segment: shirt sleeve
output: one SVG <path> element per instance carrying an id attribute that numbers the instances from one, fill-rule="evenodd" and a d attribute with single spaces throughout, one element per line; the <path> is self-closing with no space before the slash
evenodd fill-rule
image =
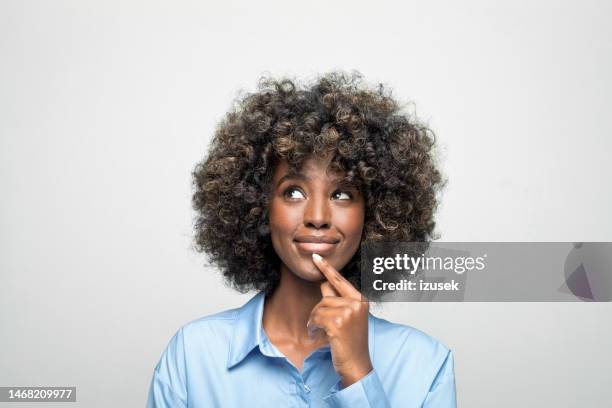
<path id="1" fill-rule="evenodd" d="M 341 389 L 336 385 L 329 396 L 324 397 L 324 401 L 332 408 L 391 408 L 379 376 L 374 368 L 372 371 L 358 381 L 345 388 Z"/>
<path id="2" fill-rule="evenodd" d="M 174 336 L 170 341 L 160 360 L 155 368 L 149 391 L 146 408 L 167 408 L 174 407 L 179 408 L 187 406 L 185 355 L 182 328 Z"/>
<path id="3" fill-rule="evenodd" d="M 157 371 L 155 371 L 153 377 L 149 392 L 146 408 L 172 408 L 170 407 L 182 408 L 187 406 L 184 400 L 167 384 L 161 379 Z"/>
<path id="4" fill-rule="evenodd" d="M 456 408 L 456 393 L 454 371 L 454 361 L 452 352 L 449 350 L 443 362 L 436 375 L 423 404 L 422 408 Z"/>

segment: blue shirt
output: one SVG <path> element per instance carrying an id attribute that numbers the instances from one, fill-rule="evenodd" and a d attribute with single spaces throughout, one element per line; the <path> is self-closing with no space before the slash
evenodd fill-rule
<path id="1" fill-rule="evenodd" d="M 182 327 L 170 341 L 154 371 L 147 402 L 147 408 L 162 407 L 336 407 L 358 408 L 363 407 L 421 407 L 456 408 L 453 357 L 449 349 L 424 333 L 411 327 L 393 323 L 368 314 L 369 352 L 374 369 L 360 380 L 344 389 L 332 363 L 329 345 L 316 350 L 306 357 L 301 372 L 268 340 L 262 324 L 265 295 L 261 291 L 240 308 L 225 311 L 198 319 Z"/>

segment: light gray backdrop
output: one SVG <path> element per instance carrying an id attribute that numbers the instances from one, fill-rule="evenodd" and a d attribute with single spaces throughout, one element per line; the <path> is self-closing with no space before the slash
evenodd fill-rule
<path id="1" fill-rule="evenodd" d="M 386 83 L 437 132 L 443 169 L 449 180 L 438 215 L 438 230 L 446 241 L 612 241 L 610 177 L 612 80 L 611 3 L 607 1 L 464 1 L 460 2 L 252 1 L 239 2 L 102 0 L 0 1 L 0 386 L 77 385 L 78 407 L 143 406 L 153 368 L 172 334 L 183 324 L 198 317 L 245 303 L 251 295 L 240 295 L 224 287 L 216 270 L 203 269 L 204 258 L 191 250 L 190 170 L 204 153 L 215 126 L 240 89 L 253 90 L 261 73 L 288 74 L 304 78 L 335 68 L 360 70 L 370 81 Z M 611 360 L 610 304 L 493 303 L 435 304 L 388 304 L 373 313 L 422 329 L 455 351 L 458 400 L 461 407 L 602 407 L 610 403 Z"/>

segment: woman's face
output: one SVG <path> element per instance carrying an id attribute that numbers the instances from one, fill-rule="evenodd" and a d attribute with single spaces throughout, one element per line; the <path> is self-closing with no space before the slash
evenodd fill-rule
<path id="1" fill-rule="evenodd" d="M 356 252 L 360 245 L 364 221 L 364 198 L 356 188 L 339 184 L 342 175 L 328 172 L 329 159 L 309 158 L 295 176 L 289 175 L 289 164 L 285 161 L 281 161 L 274 170 L 271 200 L 269 206 L 269 221 L 273 246 L 285 267 L 300 278 L 309 281 L 319 281 L 325 278 L 312 261 L 312 253 L 317 253 L 325 258 L 338 270 L 344 267 Z"/>

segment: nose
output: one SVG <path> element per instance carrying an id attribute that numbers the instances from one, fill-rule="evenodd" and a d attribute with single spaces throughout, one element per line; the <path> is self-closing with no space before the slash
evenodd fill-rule
<path id="1" fill-rule="evenodd" d="M 315 195 L 308 200 L 304 212 L 304 225 L 307 227 L 319 229 L 331 227 L 331 213 L 329 200 L 325 196 L 319 195 Z"/>

